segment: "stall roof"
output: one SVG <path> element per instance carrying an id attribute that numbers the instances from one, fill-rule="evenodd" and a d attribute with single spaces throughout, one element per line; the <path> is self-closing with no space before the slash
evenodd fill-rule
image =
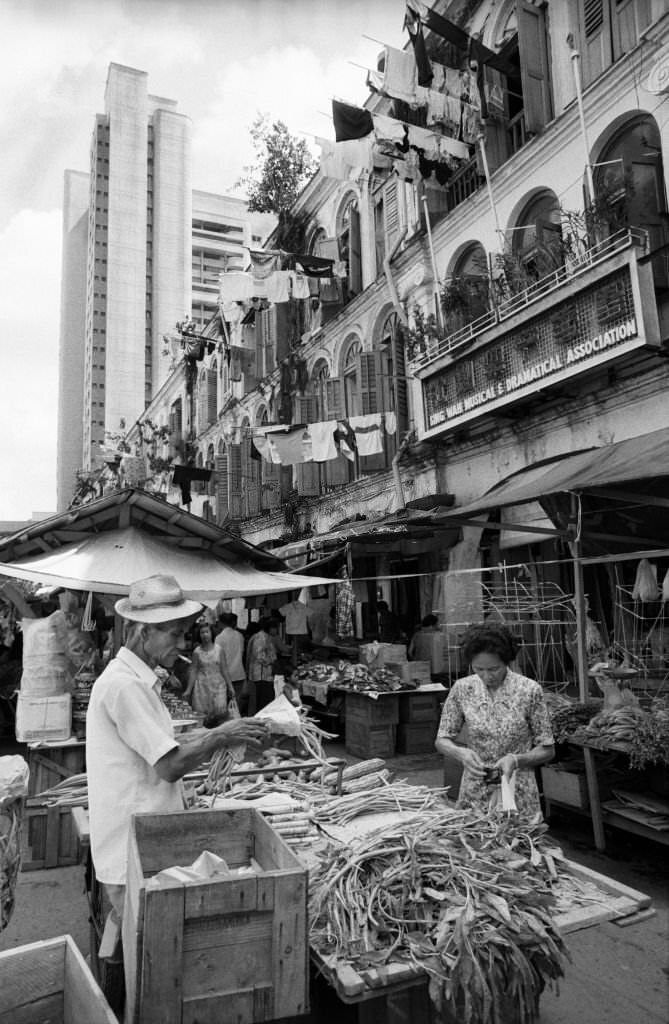
<path id="1" fill-rule="evenodd" d="M 205 601 L 226 597 L 288 592 L 302 587 L 334 582 L 328 578 L 298 576 L 285 571 L 285 563 L 222 529 L 199 519 L 144 492 L 128 489 L 59 516 L 52 517 L 0 543 L 0 574 L 78 590 L 92 590 L 100 593 L 125 594 L 133 581 L 161 572 L 174 575 L 188 596 Z"/>
<path id="2" fill-rule="evenodd" d="M 444 512 L 444 519 L 458 520 L 495 508 L 522 504 L 561 492 L 591 492 L 596 489 L 618 484 L 652 480 L 661 477 L 669 477 L 669 427 L 575 454 L 568 454 L 527 467 L 497 485 L 477 500 L 461 507 Z"/>

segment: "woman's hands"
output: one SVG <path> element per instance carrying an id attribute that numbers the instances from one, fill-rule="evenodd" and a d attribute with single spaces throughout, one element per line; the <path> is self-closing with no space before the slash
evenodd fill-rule
<path id="1" fill-rule="evenodd" d="M 468 773 L 471 778 L 478 781 L 482 781 L 485 773 L 485 767 L 478 754 L 473 750 L 467 747 L 461 747 L 459 750 L 459 758 L 464 770 Z"/>
<path id="2" fill-rule="evenodd" d="M 518 768 L 518 760 L 517 755 L 511 753 L 505 755 L 495 763 L 494 767 L 499 768 L 503 775 L 509 780 L 513 774 Z"/>

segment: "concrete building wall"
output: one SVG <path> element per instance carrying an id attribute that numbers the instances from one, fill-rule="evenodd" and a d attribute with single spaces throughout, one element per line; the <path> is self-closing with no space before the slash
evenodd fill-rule
<path id="1" fill-rule="evenodd" d="M 86 173 L 67 170 L 65 174 L 64 188 L 60 330 L 58 380 L 57 496 L 57 511 L 64 510 L 68 506 L 73 490 L 76 471 L 80 468 L 83 437 L 82 407 L 84 382 L 84 357 L 86 306 L 86 271 L 88 223 L 89 177 Z"/>
<path id="2" fill-rule="evenodd" d="M 147 283 L 147 190 L 149 186 L 147 168 L 148 126 L 147 73 L 111 64 L 109 71 L 106 94 L 106 109 L 110 128 L 109 203 L 107 285 L 105 431 L 117 432 L 123 421 L 128 428 L 145 407 L 145 366 L 147 359 L 145 344 L 145 326 Z"/>
<path id="3" fill-rule="evenodd" d="M 152 245 L 151 374 L 149 399 L 154 395 L 169 371 L 170 360 L 168 355 L 163 355 L 164 345 L 163 334 L 174 330 L 174 325 L 191 308 L 191 224 L 192 220 L 191 145 L 191 123 L 188 118 L 169 110 L 157 110 L 153 117 L 153 198 L 152 209 L 153 231 Z"/>

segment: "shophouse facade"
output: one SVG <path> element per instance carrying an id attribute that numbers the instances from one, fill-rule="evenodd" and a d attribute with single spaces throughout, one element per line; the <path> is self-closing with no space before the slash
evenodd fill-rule
<path id="1" fill-rule="evenodd" d="M 483 45 L 487 112 L 480 139 L 469 134 L 465 153 L 446 144 L 446 169 L 410 160 L 409 129 L 422 116 L 389 88 L 389 51 L 370 78 L 372 88 L 365 109 L 387 139 L 399 123 L 407 130 L 363 171 L 319 171 L 290 211 L 299 241 L 293 251 L 332 260 L 334 271 L 302 300 L 233 302 L 225 285 L 221 294 L 222 332 L 215 345 L 180 364 L 181 393 L 152 411 L 187 430 L 193 466 L 212 469 L 209 481 L 195 481 L 192 505 L 298 564 L 336 554 L 355 567 L 361 605 L 372 611 L 381 594 L 403 613 L 407 627 L 435 608 L 447 620 L 460 621 L 467 602 L 467 582 L 444 589 L 444 571 L 472 570 L 504 560 L 542 562 L 548 579 L 567 551 L 567 537 L 538 505 L 486 512 L 474 522 L 458 519 L 456 512 L 528 466 L 669 427 L 667 344 L 669 333 L 669 227 L 667 192 L 669 17 L 661 0 L 469 4 L 463 21 L 457 4 L 436 4 L 442 23 L 416 4 L 429 59 L 447 68 L 460 58 L 463 37 Z M 380 443 L 350 451 L 341 435 L 334 456 L 323 461 L 269 461 L 258 454 L 275 429 L 335 421 L 345 427 L 358 417 L 377 417 Z M 416 512 L 450 507 L 451 520 L 420 519 Z M 285 255 L 290 246 L 276 233 L 266 250 Z M 562 569 L 555 569 L 553 583 L 563 586 Z"/>

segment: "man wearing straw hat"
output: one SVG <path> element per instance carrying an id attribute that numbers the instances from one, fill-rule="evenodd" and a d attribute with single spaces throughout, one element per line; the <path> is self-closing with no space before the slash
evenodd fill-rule
<path id="1" fill-rule="evenodd" d="M 128 596 L 115 603 L 116 612 L 131 623 L 125 644 L 94 683 L 87 715 L 86 745 L 91 851 L 97 877 L 104 885 L 113 910 L 110 923 L 117 926 L 122 916 L 125 888 L 129 831 L 132 814 L 140 812 L 160 813 L 185 809 L 181 777 L 206 762 L 218 749 L 239 744 L 261 745 L 267 734 L 267 726 L 256 719 L 230 720 L 212 729 L 175 739 L 170 715 L 160 698 L 161 682 L 154 671 L 159 665 L 170 670 L 178 657 L 186 629 L 203 608 L 200 603 L 185 598 L 174 576 L 156 575 L 131 584 Z"/>

